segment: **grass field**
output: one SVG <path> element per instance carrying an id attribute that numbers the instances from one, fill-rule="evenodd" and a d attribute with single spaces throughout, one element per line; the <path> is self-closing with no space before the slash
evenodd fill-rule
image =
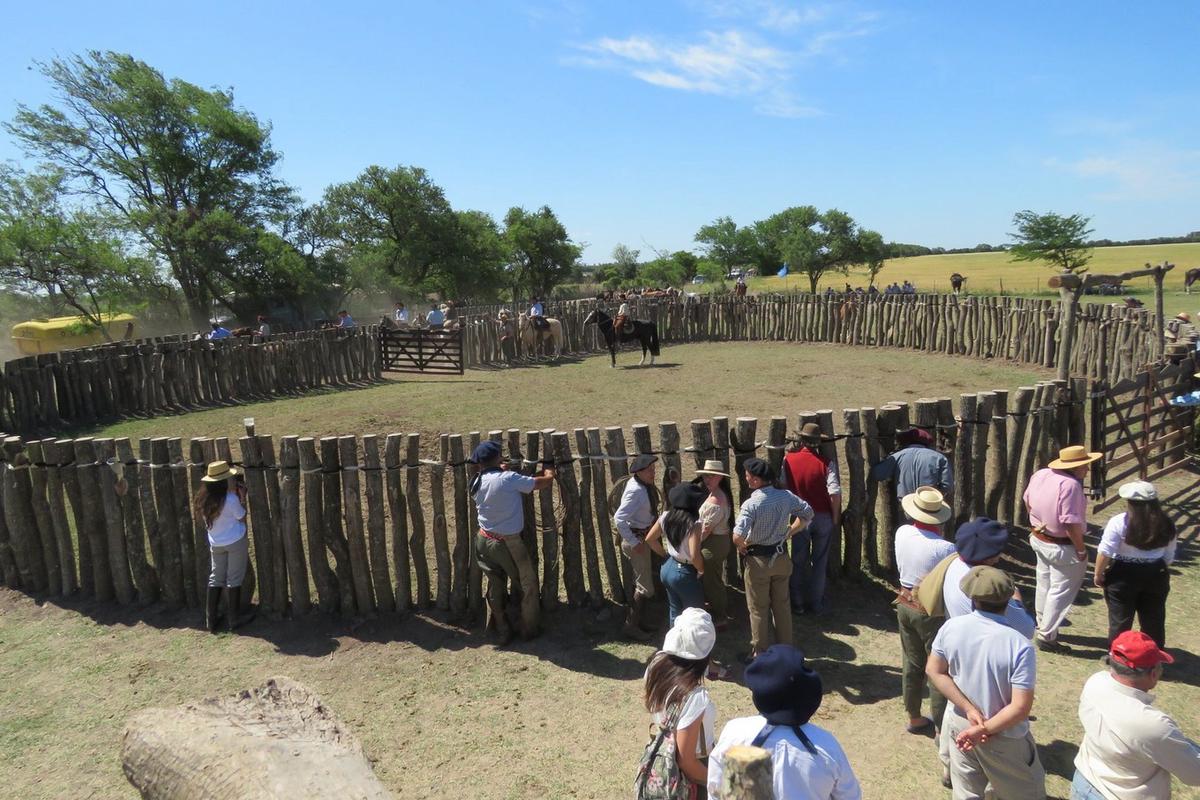
<path id="1" fill-rule="evenodd" d="M 1055 273 L 1049 266 L 1030 262 L 1012 262 L 1006 252 L 926 256 L 888 260 L 877 277 L 876 285 L 883 287 L 893 282 L 912 281 L 920 291 L 950 292 L 949 276 L 956 271 L 967 277 L 964 288 L 968 293 L 983 294 L 1003 293 L 1022 296 L 1057 296 L 1057 292 L 1046 287 L 1046 280 Z M 1168 317 L 1184 309 L 1195 315 L 1200 307 L 1200 293 L 1189 298 L 1183 292 L 1183 274 L 1186 269 L 1200 265 L 1200 243 L 1183 244 L 1095 248 L 1088 270 L 1099 274 L 1111 274 L 1141 268 L 1145 263 L 1158 264 L 1164 261 L 1177 265 L 1165 280 L 1164 307 Z M 794 275 L 784 279 L 775 276 L 751 279 L 750 291 L 776 291 L 801 288 L 807 292 L 809 282 L 805 276 Z M 848 276 L 833 274 L 824 277 L 818 289 L 830 286 L 841 289 L 847 281 L 854 286 L 866 286 L 868 278 L 864 270 L 852 270 Z M 1147 277 L 1131 280 L 1129 293 L 1152 305 L 1153 281 Z M 1120 298 L 1087 296 L 1085 302 L 1110 302 Z"/>
<path id="2" fill-rule="evenodd" d="M 198 611 L 122 608 L 78 601 L 40 602 L 0 588 L 0 770 L 8 797 L 136 798 L 120 771 L 121 726 L 134 711 L 236 691 L 282 673 L 310 685 L 361 739 L 381 779 L 400 798 L 625 798 L 648 730 L 639 681 L 653 647 L 620 641 L 618 614 L 564 609 L 548 617 L 545 637 L 501 650 L 478 629 L 462 629 L 440 613 L 350 620 L 316 614 L 299 620 L 257 620 L 236 636 L 200 633 Z M 1023 385 L 1044 376 L 1040 369 L 904 352 L 770 342 L 667 346 L 659 368 L 611 370 L 605 358 L 432 379 L 401 380 L 377 387 L 114 425 L 104 435 L 238 435 L 244 416 L 255 416 L 259 432 L 311 434 L 561 427 L 632 423 L 738 414 L 767 418 L 808 409 L 876 406 L 890 400 Z M 834 731 L 848 752 L 868 798 L 945 797 L 932 741 L 904 734 L 894 614 L 886 588 L 862 577 L 833 584 L 831 614 L 795 620 L 796 640 L 823 675 L 828 695 L 815 721 Z M 1040 655 L 1035 730 L 1053 797 L 1065 798 L 1080 733 L 1075 709 L 1081 684 L 1097 668 L 1105 622 L 1103 602 L 1093 587 L 1083 597 L 1064 639 L 1076 648 L 1075 655 Z M 1161 486 L 1185 538 L 1170 600 L 1168 644 L 1179 660 L 1156 695 L 1192 736 L 1200 730 L 1200 632 L 1184 622 L 1200 600 L 1200 573 L 1195 564 L 1200 491 L 1194 475 Z M 719 723 L 753 710 L 737 669 L 731 679 L 712 684 Z M 719 637 L 715 656 L 727 664 L 746 646 L 749 626 L 737 592 L 733 626 Z M 1029 547 L 1016 540 L 1007 563 L 1032 599 Z M 1200 799 L 1198 791 L 1177 786 L 1175 797 Z M 624 366 L 637 360 L 628 351 L 618 357 Z"/>

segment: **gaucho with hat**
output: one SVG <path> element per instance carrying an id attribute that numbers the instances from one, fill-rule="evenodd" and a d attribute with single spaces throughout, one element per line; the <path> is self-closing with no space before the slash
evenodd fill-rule
<path id="1" fill-rule="evenodd" d="M 902 498 L 912 493 L 920 486 L 932 486 L 948 498 L 953 490 L 953 478 L 951 466 L 946 456 L 937 450 L 932 434 L 923 428 L 911 427 L 897 433 L 896 440 L 897 450 L 871 467 L 871 477 L 880 482 L 894 478 L 897 498 Z"/>
<path id="2" fill-rule="evenodd" d="M 842 499 L 836 460 L 828 458 L 820 452 L 822 434 L 818 424 L 809 422 L 803 425 L 798 438 L 801 447 L 786 454 L 782 466 L 783 486 L 811 506 L 814 516 L 808 527 L 794 538 L 792 549 L 793 570 L 789 582 L 789 589 L 793 611 L 800 613 L 818 613 L 824 610 L 827 566 L 833 534 L 840 526 Z"/>
<path id="3" fill-rule="evenodd" d="M 660 499 L 655 483 L 657 455 L 641 454 L 634 458 L 630 466 L 630 476 L 624 487 L 614 515 L 614 524 L 623 555 L 628 559 L 632 573 L 632 585 L 626 580 L 626 595 L 632 598 L 623 631 L 626 636 L 641 641 L 647 641 L 655 627 L 644 618 L 646 601 L 654 595 L 651 550 L 644 540 L 659 514 Z"/>

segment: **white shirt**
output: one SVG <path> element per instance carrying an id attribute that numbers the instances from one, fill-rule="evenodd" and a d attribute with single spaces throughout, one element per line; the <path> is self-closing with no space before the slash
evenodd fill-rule
<path id="1" fill-rule="evenodd" d="M 221 510 L 208 528 L 208 538 L 210 546 L 215 547 L 232 545 L 246 536 L 245 511 L 232 485 L 230 485 L 223 505 Z"/>
<path id="2" fill-rule="evenodd" d="M 624 488 L 619 506 L 614 515 L 614 523 L 624 542 L 633 547 L 637 546 L 641 541 L 632 529 L 647 530 L 654 524 L 655 519 L 649 496 L 645 488 L 635 477 L 631 475 Z"/>
<path id="3" fill-rule="evenodd" d="M 407 309 L 403 308 L 401 309 L 396 309 L 394 312 L 394 321 L 399 322 L 409 322 L 409 317 Z"/>
<path id="4" fill-rule="evenodd" d="M 486 531 L 503 536 L 519 535 L 522 531 L 524 524 L 523 507 L 520 495 L 533 492 L 535 478 L 515 472 L 494 470 L 482 474 L 479 488 L 474 495 L 478 516 L 479 526 Z"/>
<path id="5" fill-rule="evenodd" d="M 800 727 L 817 751 L 816 757 L 808 752 L 789 727 L 775 727 L 761 745 L 772 754 L 774 797 L 778 800 L 861 800 L 861 790 L 845 753 L 833 735 L 818 726 L 809 723 Z M 767 723 L 762 716 L 731 719 L 725 726 L 709 760 L 707 781 L 709 796 L 718 800 L 723 773 L 723 756 L 731 746 L 751 744 Z"/>
<path id="6" fill-rule="evenodd" d="M 945 540 L 936 533 L 923 530 L 911 524 L 906 524 L 897 528 L 895 536 L 895 551 L 901 585 L 909 589 L 913 588 L 939 563 L 947 557 L 956 553 L 954 544 Z"/>
<path id="7" fill-rule="evenodd" d="M 943 598 L 947 619 L 971 614 L 973 610 L 972 602 L 961 589 L 960 585 L 962 580 L 971 569 L 970 565 L 959 558 L 950 564 L 947 569 L 943 586 Z M 1009 603 L 1004 619 L 1007 624 L 1028 639 L 1032 639 L 1036 629 L 1036 623 L 1019 600 L 1011 599 Z"/>
<path id="8" fill-rule="evenodd" d="M 658 517 L 658 524 L 662 530 L 661 541 L 666 551 L 670 557 L 683 564 L 692 564 L 691 559 L 688 555 L 677 550 L 671 542 L 666 533 L 666 519 L 667 515 L 665 512 Z M 685 544 L 695 529 L 696 526 L 701 524 L 698 520 L 695 526 L 689 529 L 681 544 Z"/>
<path id="9" fill-rule="evenodd" d="M 699 718 L 704 717 L 701 729 L 702 735 L 697 738 L 697 754 L 702 755 L 711 752 L 715 736 L 715 728 L 716 708 L 704 686 L 697 686 L 685 697 L 676 730 L 685 729 Z M 661 711 L 653 713 L 653 721 L 660 726 L 666 722 L 666 712 Z"/>
<path id="10" fill-rule="evenodd" d="M 1187 785 L 1200 785 L 1200 746 L 1185 736 L 1169 716 L 1152 705 L 1153 695 L 1119 683 L 1106 671 L 1092 675 L 1085 684 L 1080 697 L 1079 716 L 1085 733 L 1074 764 L 1092 785 L 1110 800 L 1164 800 L 1171 796 L 1171 774 Z"/>
<path id="11" fill-rule="evenodd" d="M 1125 543 L 1127 517 L 1127 513 L 1123 512 L 1111 518 L 1105 527 L 1098 551 L 1111 558 L 1120 559 L 1153 560 L 1161 558 L 1168 565 L 1174 561 L 1176 548 L 1177 537 L 1173 538 L 1164 547 L 1146 550 L 1139 549 Z"/>
<path id="12" fill-rule="evenodd" d="M 544 316 L 544 309 L 542 303 L 538 302 L 532 304 L 530 311 L 530 316 Z"/>

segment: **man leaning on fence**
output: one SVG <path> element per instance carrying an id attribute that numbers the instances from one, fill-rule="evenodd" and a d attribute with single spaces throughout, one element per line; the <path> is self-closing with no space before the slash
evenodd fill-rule
<path id="1" fill-rule="evenodd" d="M 470 460 L 481 469 L 472 482 L 471 490 L 478 512 L 479 530 L 475 540 L 476 553 L 481 568 L 488 576 L 488 603 L 493 621 L 502 644 L 506 644 L 512 639 L 512 629 L 506 614 L 507 585 L 510 579 L 521 586 L 520 634 L 525 640 L 536 636 L 539 630 L 539 590 L 536 570 L 521 536 L 525 524 L 521 495 L 549 487 L 554 479 L 554 470 L 547 467 L 537 478 L 505 470 L 501 464 L 501 449 L 499 443 L 488 440 L 475 447 Z"/>

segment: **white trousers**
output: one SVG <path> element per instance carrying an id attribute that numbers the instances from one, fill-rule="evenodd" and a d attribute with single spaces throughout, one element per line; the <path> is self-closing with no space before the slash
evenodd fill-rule
<path id="1" fill-rule="evenodd" d="M 1086 559 L 1081 560 L 1076 555 L 1073 544 L 1069 541 L 1064 545 L 1051 544 L 1031 535 L 1030 544 L 1036 556 L 1036 588 L 1035 607 L 1037 626 L 1036 637 L 1046 641 L 1056 641 L 1059 628 L 1065 619 L 1085 578 L 1088 564 Z"/>

